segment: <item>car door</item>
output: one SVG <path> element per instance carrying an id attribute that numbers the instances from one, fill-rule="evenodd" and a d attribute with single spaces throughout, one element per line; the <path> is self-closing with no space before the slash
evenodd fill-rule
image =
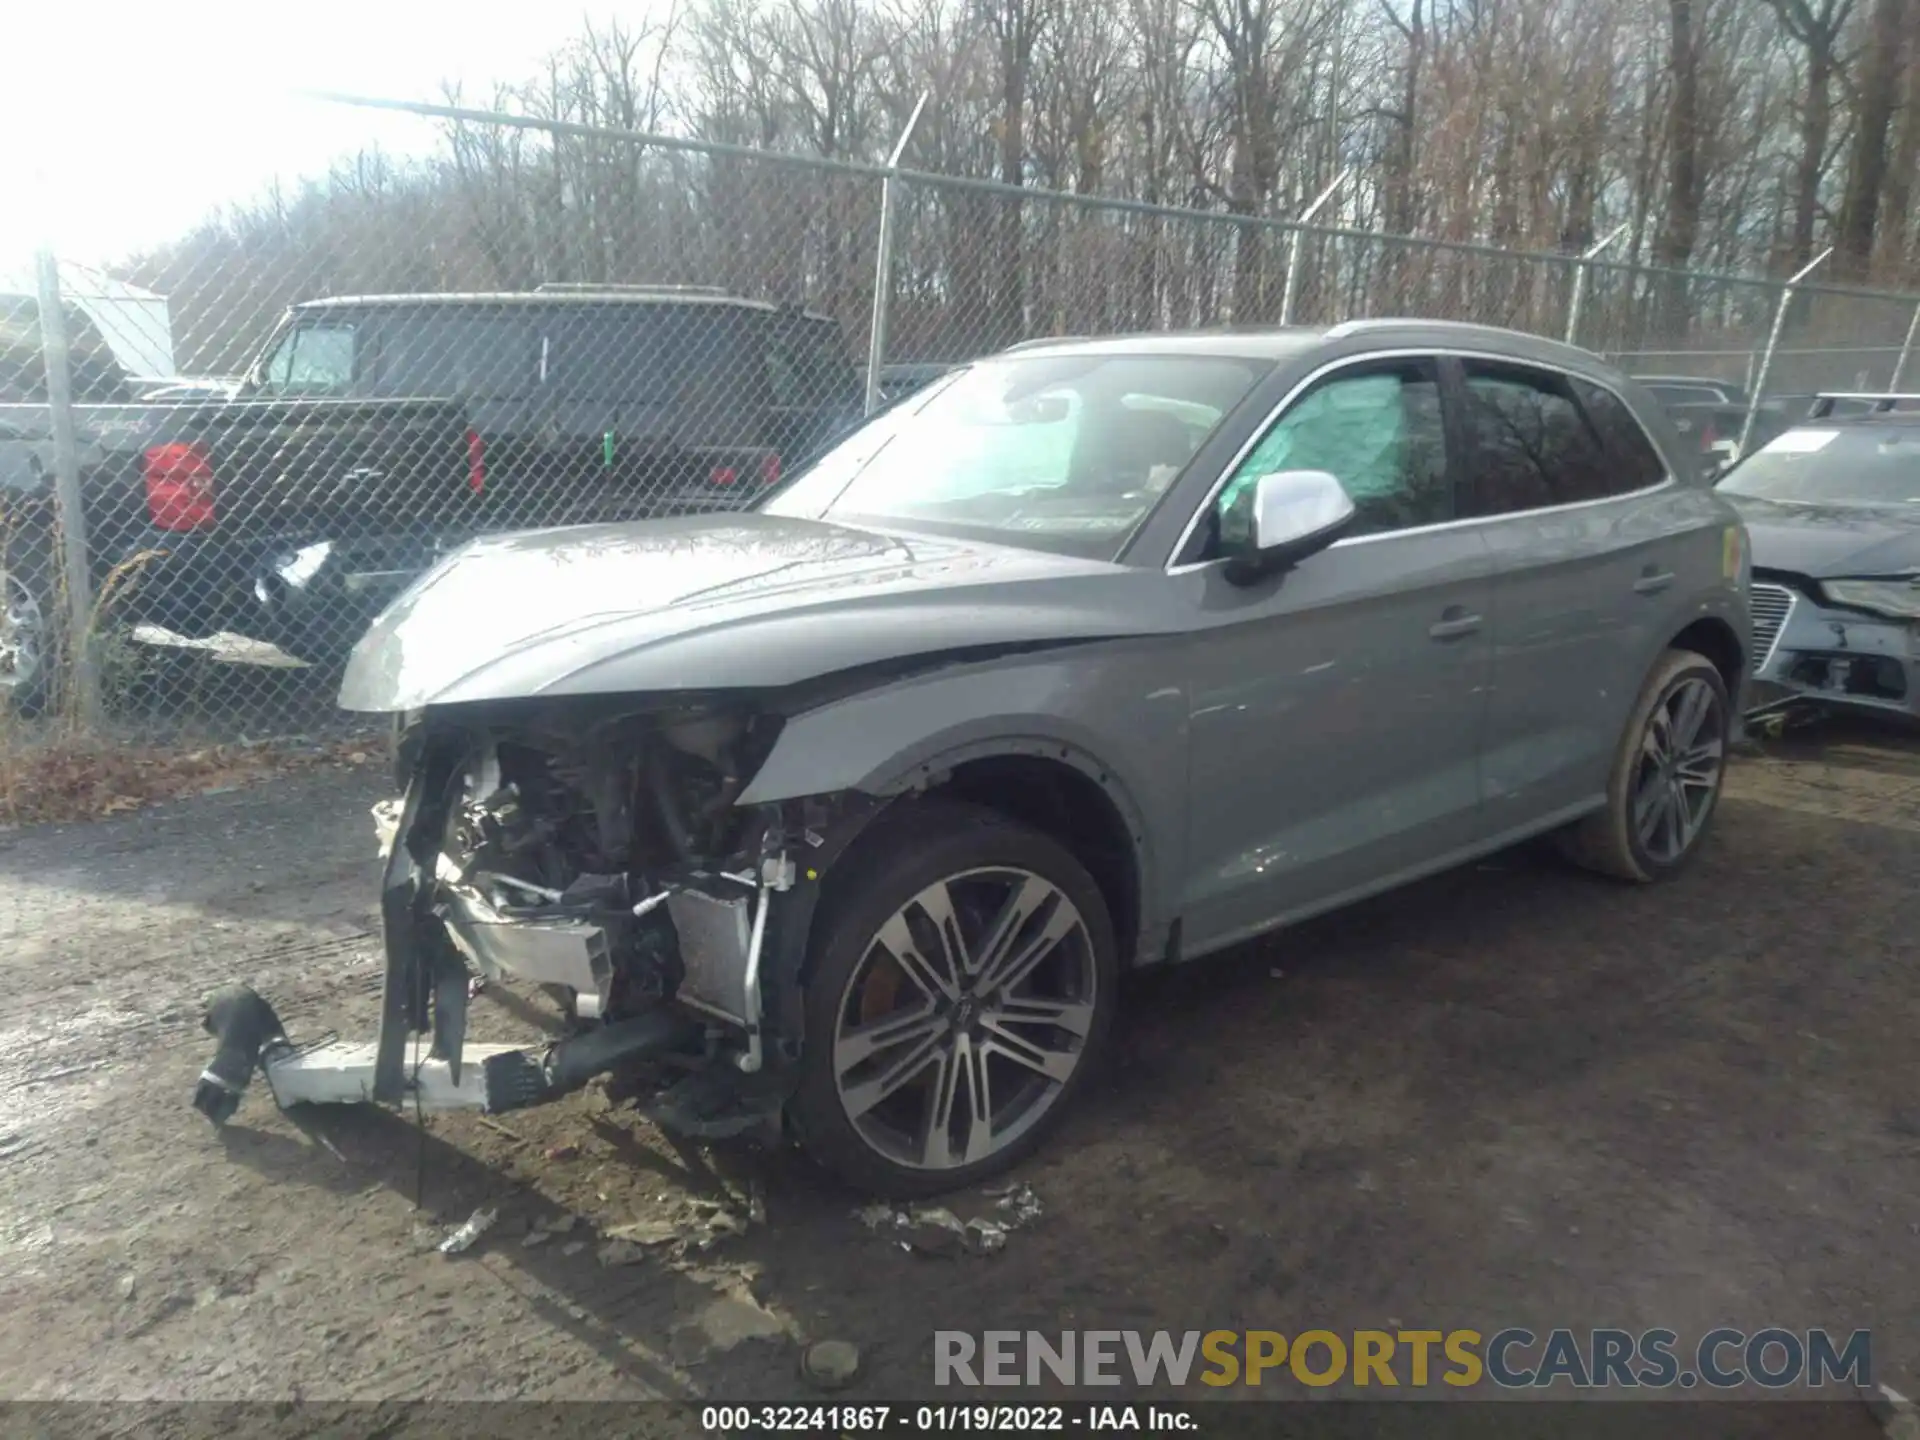
<path id="1" fill-rule="evenodd" d="M 1284 573 L 1244 587 L 1230 582 L 1218 558 L 1189 569 L 1201 624 L 1190 648 L 1189 870 L 1184 909 L 1186 949 L 1202 951 L 1447 862 L 1479 834 L 1477 753 L 1490 654 L 1485 622 L 1491 598 L 1489 559 L 1474 527 L 1458 525 L 1450 439 L 1435 360 L 1420 356 L 1358 361 L 1333 368 L 1298 394 L 1244 455 L 1204 515 L 1216 557 L 1230 541 L 1237 492 L 1275 469 L 1318 469 L 1334 473 L 1356 502 L 1356 520 L 1343 538 Z"/>
<path id="2" fill-rule="evenodd" d="M 1493 564 L 1492 635 L 1493 676 L 1482 761 L 1488 837 L 1532 829 L 1585 808 L 1603 793 L 1614 746 L 1662 636 L 1675 631 L 1675 578 L 1684 568 L 1683 549 L 1698 523 L 1686 505 L 1663 500 L 1658 488 L 1671 485 L 1665 465 L 1623 401 L 1604 387 L 1547 367 L 1465 358 L 1448 375 L 1457 384 L 1465 443 L 1466 513 L 1480 520 Z"/>

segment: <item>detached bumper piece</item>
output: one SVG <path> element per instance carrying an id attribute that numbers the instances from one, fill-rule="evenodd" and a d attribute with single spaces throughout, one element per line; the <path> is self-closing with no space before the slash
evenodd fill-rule
<path id="1" fill-rule="evenodd" d="M 475 1110 L 498 1114 L 555 1100 L 622 1064 L 682 1048 L 699 1039 L 700 1027 L 685 1017 L 663 1008 L 559 1043 L 542 1051 L 498 1045 L 470 1045 L 458 1074 L 445 1058 L 429 1057 L 405 1067 L 404 1103 L 429 1111 Z M 205 1025 L 220 1047 L 196 1088 L 193 1105 L 218 1127 L 233 1117 L 255 1073 L 260 1072 L 281 1109 L 300 1104 L 352 1104 L 374 1102 L 378 1045 L 331 1042 L 305 1049 L 293 1046 L 269 1003 L 246 985 L 223 989 L 210 1005 Z"/>

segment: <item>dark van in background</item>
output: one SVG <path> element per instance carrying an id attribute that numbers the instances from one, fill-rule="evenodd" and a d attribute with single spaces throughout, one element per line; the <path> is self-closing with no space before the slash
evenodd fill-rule
<path id="1" fill-rule="evenodd" d="M 474 438 L 476 517 L 487 526 L 551 525 L 633 518 L 684 508 L 737 508 L 859 420 L 862 397 L 836 322 L 829 317 L 702 288 L 547 285 L 525 293 L 364 296 L 311 301 L 292 308 L 242 391 L 243 395 L 351 398 L 452 397 L 463 402 Z"/>
<path id="2" fill-rule="evenodd" d="M 102 369 L 75 321 L 75 418 L 94 589 L 114 593 L 113 620 L 194 640 L 225 631 L 268 642 L 310 662 L 341 659 L 376 612 L 439 556 L 481 533 L 744 507 L 860 419 L 863 389 L 832 318 L 712 290 L 554 285 L 525 293 L 342 297 L 293 306 L 239 384 L 181 382 L 141 399 L 115 366 Z M 19 323 L 0 395 L 0 470 L 16 513 L 0 563 L 0 703 L 31 704 L 57 642 L 51 514 L 51 417 L 38 367 L 38 324 Z"/>

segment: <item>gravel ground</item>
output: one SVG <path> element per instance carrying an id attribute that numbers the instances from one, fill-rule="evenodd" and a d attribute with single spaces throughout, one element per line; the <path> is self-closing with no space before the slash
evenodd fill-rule
<path id="1" fill-rule="evenodd" d="M 0 1398 L 805 1398 L 798 1344 L 826 1336 L 857 1342 L 864 1360 L 849 1400 L 927 1395 L 934 1328 L 1395 1328 L 1816 1326 L 1873 1328 L 1876 1378 L 1920 1390 L 1920 1004 L 1911 963 L 1920 914 L 1920 747 L 1840 736 L 1740 764 L 1707 854 L 1681 882 L 1651 891 L 1597 883 L 1530 849 L 1439 878 L 1211 964 L 1137 984 L 1104 1084 L 1021 1175 L 1046 1208 L 993 1257 L 904 1253 L 854 1220 L 851 1201 L 787 1152 L 678 1150 L 599 1089 L 497 1122 L 333 1110 L 296 1125 L 257 1093 L 219 1136 L 186 1103 L 210 1047 L 198 1028 L 200 997 L 217 983 L 244 978 L 274 1000 L 296 1036 L 371 1035 L 379 985 L 370 770 L 306 776 L 95 824 L 0 835 L 0 1380 Z M 689 1221 L 735 1194 L 756 1195 L 765 1219 L 710 1245 L 636 1247 L 611 1266 L 596 1257 L 608 1229 Z M 499 1207 L 501 1222 L 467 1255 L 447 1259 L 431 1243 L 481 1203 Z M 494 991 L 475 1013 L 501 1039 L 544 1017 L 538 1004 Z M 1832 1434 L 1875 1433 L 1840 1406 Z M 977 1195 L 951 1202 L 961 1216 L 992 1212 Z"/>

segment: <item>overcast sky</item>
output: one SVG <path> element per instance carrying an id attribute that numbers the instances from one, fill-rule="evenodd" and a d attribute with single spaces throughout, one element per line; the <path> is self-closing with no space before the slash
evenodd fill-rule
<path id="1" fill-rule="evenodd" d="M 300 91 L 333 90 L 400 99 L 436 100 L 446 80 L 459 80 L 475 102 L 497 82 L 530 79 L 545 55 L 583 31 L 588 14 L 640 22 L 654 0 L 595 0 L 592 10 L 520 0 L 338 0 L 306 5 L 254 0 L 0 0 L 0 36 L 7 58 L 0 94 L 0 272 L 26 264 L 42 242 L 84 262 L 107 262 L 186 229 L 213 207 L 258 194 L 276 174 L 288 180 L 324 173 L 333 159 L 373 145 L 397 154 L 417 153 L 434 144 L 434 121 L 317 103 L 299 97 Z"/>

